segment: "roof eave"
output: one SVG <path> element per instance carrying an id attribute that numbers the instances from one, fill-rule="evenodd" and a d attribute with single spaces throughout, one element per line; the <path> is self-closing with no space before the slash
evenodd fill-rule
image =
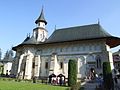
<path id="1" fill-rule="evenodd" d="M 110 48 L 113 48 L 119 45 L 120 45 L 120 38 L 118 37 L 113 37 L 115 36 L 106 38 L 106 44 L 110 46 Z"/>
<path id="2" fill-rule="evenodd" d="M 25 46 L 38 45 L 36 44 L 20 44 L 14 47 L 12 47 L 12 50 L 17 51 L 17 47 L 18 48 Z"/>
<path id="3" fill-rule="evenodd" d="M 96 38 L 82 39 L 73 40 L 65 41 L 59 41 L 51 42 L 47 42 L 35 44 L 19 44 L 19 45 L 12 48 L 12 50 L 16 51 L 17 49 L 17 48 L 28 45 L 41 45 L 48 44 L 61 43 L 67 42 L 80 41 L 91 40 L 104 39 L 106 40 L 106 44 L 110 46 L 110 48 L 116 47 L 116 46 L 120 45 L 120 38 L 112 36 L 110 37 L 100 37 Z"/>
<path id="4" fill-rule="evenodd" d="M 79 41 L 92 40 L 103 39 L 110 38 L 108 37 L 100 37 L 96 38 L 92 38 L 82 39 L 71 40 L 67 41 L 61 41 L 49 42 L 43 43 L 45 44 L 49 44 L 58 43 L 71 42 L 75 41 Z"/>

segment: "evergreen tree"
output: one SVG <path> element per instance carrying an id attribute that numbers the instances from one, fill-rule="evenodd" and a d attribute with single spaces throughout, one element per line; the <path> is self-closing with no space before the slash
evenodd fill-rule
<path id="1" fill-rule="evenodd" d="M 69 60 L 68 67 L 68 86 L 71 86 L 76 84 L 77 80 L 77 62 L 74 60 Z"/>
<path id="2" fill-rule="evenodd" d="M 0 61 L 2 57 L 1 47 L 0 50 Z"/>
<path id="3" fill-rule="evenodd" d="M 104 62 L 103 65 L 103 74 L 104 86 L 105 90 L 112 90 L 110 89 L 114 90 L 114 85 L 113 81 L 111 68 L 110 63 L 111 62 Z"/>

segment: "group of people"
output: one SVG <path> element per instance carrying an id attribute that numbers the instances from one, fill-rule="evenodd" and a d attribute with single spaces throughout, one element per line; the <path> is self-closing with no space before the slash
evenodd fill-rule
<path id="1" fill-rule="evenodd" d="M 65 82 L 63 78 L 61 77 L 59 78 L 53 78 L 51 82 L 51 84 L 56 85 L 61 85 L 59 86 L 64 85 Z"/>
<path id="2" fill-rule="evenodd" d="M 120 79 L 120 70 L 118 70 L 114 69 L 113 76 L 113 78 L 116 85 L 118 82 L 119 77 Z"/>
<path id="3" fill-rule="evenodd" d="M 61 85 L 59 86 L 65 85 L 65 77 L 63 76 L 56 76 L 58 77 L 50 75 L 49 78 L 49 83 L 53 85 Z"/>
<path id="4" fill-rule="evenodd" d="M 96 74 L 94 69 L 92 68 L 91 68 L 87 78 L 90 80 L 94 80 L 96 78 Z"/>
<path id="5" fill-rule="evenodd" d="M 92 67 L 90 70 L 87 78 L 88 80 L 97 82 L 99 87 L 102 87 L 103 85 L 103 74 L 101 73 L 99 74 L 98 75 Z"/>

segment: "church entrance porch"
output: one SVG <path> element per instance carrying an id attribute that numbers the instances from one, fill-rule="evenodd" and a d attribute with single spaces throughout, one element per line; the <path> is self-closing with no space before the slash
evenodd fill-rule
<path id="1" fill-rule="evenodd" d="M 87 62 L 87 78 L 91 80 L 95 79 L 96 75 L 96 62 Z"/>

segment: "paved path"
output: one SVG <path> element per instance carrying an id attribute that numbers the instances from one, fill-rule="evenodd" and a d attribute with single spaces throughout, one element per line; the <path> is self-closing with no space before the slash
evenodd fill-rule
<path id="1" fill-rule="evenodd" d="M 95 90 L 96 86 L 98 86 L 100 84 L 96 82 L 92 82 L 86 81 L 81 84 L 85 89 L 86 90 Z M 115 89 L 113 90 L 120 90 L 120 79 L 118 79 L 118 84 L 115 84 Z"/>
<path id="2" fill-rule="evenodd" d="M 98 86 L 98 83 L 96 82 L 91 82 L 87 81 L 81 84 L 85 89 L 86 90 L 95 90 L 96 86 Z"/>
<path id="3" fill-rule="evenodd" d="M 115 85 L 115 89 L 113 90 L 120 90 L 120 79 L 118 79 L 118 83 L 116 84 Z"/>
<path id="4" fill-rule="evenodd" d="M 85 90 L 95 90 L 97 84 L 98 85 L 97 83 L 86 83 L 85 86 Z"/>

